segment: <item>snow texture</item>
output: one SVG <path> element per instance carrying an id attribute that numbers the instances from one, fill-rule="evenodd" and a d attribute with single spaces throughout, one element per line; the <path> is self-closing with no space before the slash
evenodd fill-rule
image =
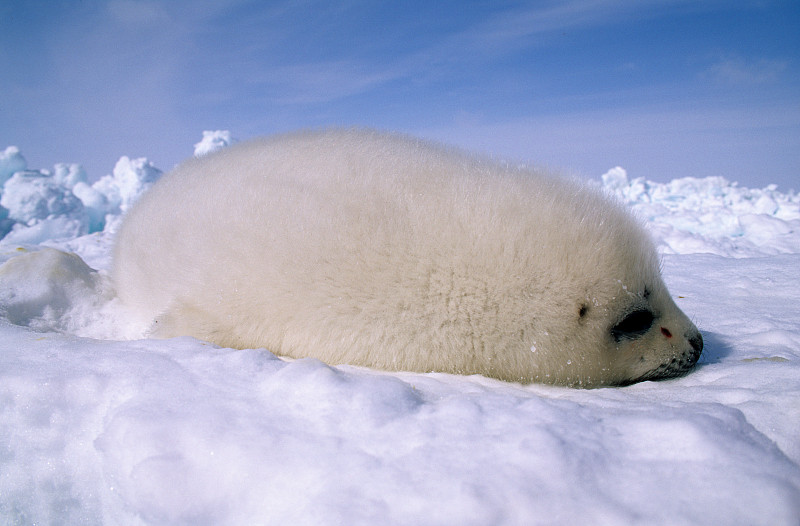
<path id="1" fill-rule="evenodd" d="M 107 276 L 114 230 L 122 214 L 162 173 L 144 159 L 121 158 L 111 174 L 90 185 L 79 165 L 57 165 L 52 171 L 30 170 L 16 147 L 0 152 L 1 211 L 0 272 L 0 524 L 316 524 L 529 525 L 533 524 L 800 525 L 800 200 L 794 193 L 742 188 L 722 178 L 680 178 L 664 185 L 629 177 L 620 167 L 602 176 L 602 187 L 621 198 L 646 222 L 662 251 L 665 279 L 677 303 L 703 331 L 706 347 L 696 370 L 680 379 L 593 390 L 507 383 L 474 376 L 385 372 L 275 357 L 266 349 L 231 350 L 192 339 L 144 340 L 117 302 Z M 231 142 L 230 134 L 205 132 L 194 154 Z"/>

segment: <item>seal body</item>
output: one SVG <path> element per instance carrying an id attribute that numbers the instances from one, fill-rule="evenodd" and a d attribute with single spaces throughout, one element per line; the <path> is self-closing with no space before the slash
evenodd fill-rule
<path id="1" fill-rule="evenodd" d="M 479 374 L 511 381 L 553 383 L 585 387 L 622 384 L 683 374 L 695 364 L 703 347 L 699 331 L 672 301 L 660 275 L 659 260 L 647 234 L 634 218 L 612 200 L 580 184 L 531 169 L 509 165 L 409 137 L 362 130 L 335 130 L 296 133 L 242 143 L 185 163 L 161 179 L 129 211 L 118 233 L 111 272 L 120 298 L 160 337 L 188 335 L 233 348 L 265 347 L 279 355 L 316 358 L 332 364 L 345 363 L 390 370 Z"/>

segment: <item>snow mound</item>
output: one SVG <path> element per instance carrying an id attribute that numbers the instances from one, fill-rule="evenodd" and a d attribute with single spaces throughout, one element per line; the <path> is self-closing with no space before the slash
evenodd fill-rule
<path id="1" fill-rule="evenodd" d="M 331 367 L 313 359 L 283 360 L 262 349 L 225 350 L 190 338 L 125 342 L 84 341 L 57 334 L 33 335 L 17 327 L 1 327 L 7 348 L 0 355 L 0 400 L 7 404 L 0 425 L 8 452 L 0 484 L 0 517 L 25 517 L 29 523 L 198 524 L 428 524 L 432 525 L 619 524 L 733 524 L 794 525 L 800 509 L 800 453 L 792 440 L 800 424 L 785 416 L 797 409 L 797 369 L 769 359 L 769 344 L 755 339 L 736 359 L 715 359 L 686 378 L 619 389 L 573 390 L 549 386 L 523 386 L 483 378 L 439 374 L 385 373 L 347 366 Z M 783 281 L 750 298 L 750 306 L 774 295 Z M 736 264 L 716 265 L 721 279 L 730 279 Z"/>
<path id="2" fill-rule="evenodd" d="M 6 180 L 10 178 L 14 173 L 25 170 L 27 167 L 27 163 L 16 146 L 9 146 L 2 152 L 0 152 L 0 185 L 4 184 Z"/>
<path id="3" fill-rule="evenodd" d="M 762 256 L 800 251 L 800 196 L 792 192 L 785 194 L 777 191 L 775 184 L 762 189 L 742 188 L 720 176 L 701 179 L 687 177 L 674 180 L 668 183 L 656 183 L 640 178 L 630 180 L 625 170 L 617 166 L 602 176 L 604 189 L 619 198 L 644 220 L 663 253 L 683 254 L 704 252 L 733 257 Z"/>
<path id="4" fill-rule="evenodd" d="M 225 130 L 223 131 L 218 130 L 216 131 L 203 131 L 203 136 L 202 140 L 194 145 L 194 157 L 202 157 L 220 149 L 230 145 L 234 142 L 229 131 Z"/>
<path id="5" fill-rule="evenodd" d="M 33 250 L 18 249 L 16 257 L 12 257 L 0 266 L 0 316 L 11 323 L 41 332 L 65 332 L 80 335 L 100 337 L 124 337 L 132 333 L 114 328 L 126 326 L 117 319 L 113 319 L 113 310 L 116 303 L 113 290 L 106 276 L 91 268 L 77 255 L 46 247 L 38 247 Z"/>
<path id="6" fill-rule="evenodd" d="M 80 199 L 74 195 L 70 189 L 62 184 L 48 173 L 36 171 L 18 171 L 5 182 L 0 200 L 0 205 L 7 209 L 7 218 L 13 222 L 11 230 L 6 236 L 8 241 L 14 243 L 40 243 L 48 239 L 77 237 L 88 232 L 88 216 Z"/>
<path id="7" fill-rule="evenodd" d="M 104 176 L 91 187 L 96 190 L 106 199 L 107 213 L 118 215 L 124 213 L 138 198 L 147 189 L 161 177 L 162 171 L 156 168 L 145 158 L 131 159 L 124 155 L 117 162 L 111 175 Z"/>
<path id="8" fill-rule="evenodd" d="M 18 153 L 5 160 L 5 171 L 16 170 L 5 181 L 0 190 L 0 234 L 2 242 L 21 244 L 38 244 L 49 240 L 68 239 L 104 230 L 108 226 L 113 226 L 133 202 L 163 174 L 144 158 L 136 159 L 120 158 L 111 175 L 106 175 L 92 185 L 88 185 L 86 173 L 80 165 L 58 163 L 53 171 L 24 169 L 25 164 Z M 16 148 L 7 148 L 5 153 L 16 152 Z M 4 163 L 0 158 L 0 171 Z"/>

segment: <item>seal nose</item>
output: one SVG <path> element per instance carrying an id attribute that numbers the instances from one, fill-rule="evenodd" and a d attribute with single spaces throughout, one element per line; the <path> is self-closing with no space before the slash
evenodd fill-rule
<path id="1" fill-rule="evenodd" d="M 702 336 L 700 332 L 696 332 L 695 334 L 691 335 L 688 339 L 691 346 L 699 357 L 701 353 L 703 348 L 703 341 Z"/>
<path id="2" fill-rule="evenodd" d="M 695 330 L 687 334 L 687 339 L 693 350 L 693 352 L 687 357 L 689 362 L 689 367 L 693 366 L 699 359 L 701 355 L 703 348 L 703 341 L 702 336 L 700 332 Z"/>

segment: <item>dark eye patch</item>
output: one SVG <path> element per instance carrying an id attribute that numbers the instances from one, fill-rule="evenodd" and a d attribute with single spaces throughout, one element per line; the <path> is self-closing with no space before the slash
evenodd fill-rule
<path id="1" fill-rule="evenodd" d="M 640 309 L 632 312 L 616 325 L 610 331 L 613 338 L 618 342 L 624 339 L 635 339 L 640 337 L 646 333 L 650 328 L 655 318 L 651 311 L 644 309 Z"/>

